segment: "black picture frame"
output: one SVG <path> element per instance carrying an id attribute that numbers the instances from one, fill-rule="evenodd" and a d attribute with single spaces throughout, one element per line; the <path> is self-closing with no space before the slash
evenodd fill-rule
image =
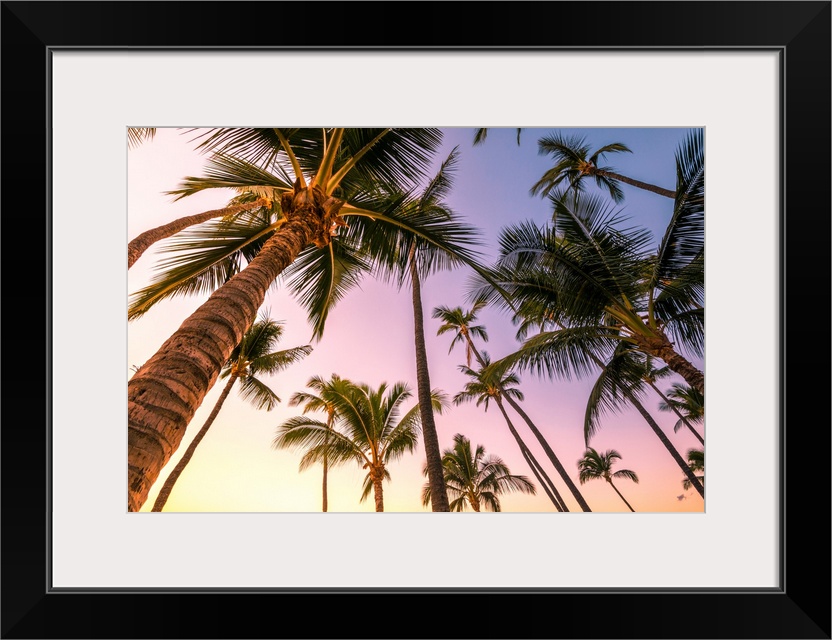
<path id="1" fill-rule="evenodd" d="M 2 291 L 2 508 L 0 632 L 3 638 L 249 638 L 286 637 L 333 638 L 450 637 L 481 638 L 830 638 L 830 367 L 830 2 L 267 2 L 10 2 L 2 2 Z M 784 81 L 781 102 L 782 194 L 781 421 L 782 515 L 781 587 L 773 590 L 608 591 L 588 589 L 563 592 L 476 590 L 377 590 L 285 592 L 214 590 L 202 592 L 52 592 L 48 575 L 50 376 L 49 94 L 50 52 L 62 48 L 274 48 L 276 33 L 262 26 L 278 23 L 281 48 L 512 48 L 778 50 Z M 683 548 L 696 549 L 696 540 L 679 537 L 679 571 L 684 573 Z M 753 475 L 753 463 L 738 453 L 738 472 Z M 738 162 L 754 162 L 737 150 Z M 695 83 L 679 87 L 680 92 L 695 90 Z"/>

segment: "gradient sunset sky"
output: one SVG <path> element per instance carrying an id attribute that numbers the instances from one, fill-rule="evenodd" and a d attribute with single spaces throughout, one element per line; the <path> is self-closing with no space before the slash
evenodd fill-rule
<path id="1" fill-rule="evenodd" d="M 289 293 L 276 286 L 268 292 L 264 305 L 273 319 L 286 323 L 279 349 L 312 343 L 313 354 L 267 381 L 284 402 L 271 412 L 255 410 L 233 391 L 169 498 L 164 511 L 213 512 L 317 512 L 321 510 L 321 467 L 298 471 L 301 452 L 271 448 L 276 426 L 302 409 L 287 405 L 292 392 L 306 390 L 306 381 L 315 374 L 327 378 L 333 373 L 377 387 L 381 382 L 407 382 L 414 392 L 405 409 L 416 405 L 416 383 L 411 292 L 367 278 L 330 313 L 322 340 L 310 343 L 312 330 L 303 311 Z M 473 128 L 445 128 L 443 148 L 436 156 L 436 167 L 457 146 L 461 155 L 449 201 L 453 210 L 483 231 L 485 261 L 495 256 L 500 228 L 526 219 L 544 224 L 552 214 L 547 200 L 529 193 L 530 186 L 551 166 L 551 159 L 537 154 L 537 139 L 553 131 L 585 136 L 592 148 L 621 141 L 634 152 L 609 155 L 606 162 L 622 174 L 670 189 L 675 188 L 674 152 L 688 129 L 666 128 L 569 129 L 553 127 L 523 129 L 518 147 L 515 129 L 491 129 L 484 144 L 473 147 Z M 146 230 L 180 217 L 222 207 L 234 194 L 230 189 L 205 192 L 175 202 L 163 192 L 177 188 L 183 176 L 198 176 L 207 158 L 194 150 L 194 133 L 161 128 L 154 139 L 128 151 L 128 240 Z M 682 489 L 682 471 L 643 419 L 635 410 L 607 416 L 590 444 L 599 451 L 615 448 L 623 455 L 616 468 L 635 470 L 641 482 L 617 481 L 616 485 L 637 512 L 704 512 L 704 501 L 695 490 Z M 577 484 L 577 461 L 584 452 L 583 416 L 594 377 L 570 381 L 544 379 L 520 372 L 523 404 Z M 431 386 L 452 396 L 461 390 L 468 378 L 457 369 L 466 356 L 460 344 L 449 353 L 451 334 L 435 335 L 440 323 L 430 313 L 438 305 L 467 307 L 467 268 L 426 278 L 422 291 Z M 451 447 L 453 435 L 460 432 L 491 454 L 500 456 L 514 473 L 534 479 L 495 405 L 486 412 L 471 403 L 452 407 L 436 417 L 440 448 Z M 137 366 L 145 362 L 207 296 L 195 296 L 164 301 L 128 326 L 128 364 Z M 392 480 L 384 485 L 385 511 L 426 512 L 421 503 L 424 455 L 421 440 L 417 451 L 388 466 Z M 657 245 L 672 213 L 672 200 L 622 184 L 626 200 L 620 205 L 630 222 L 651 229 Z M 334 512 L 374 511 L 373 498 L 359 502 L 364 471 L 353 464 L 329 470 L 329 511 Z M 484 309 L 478 320 L 489 332 L 490 342 L 477 345 L 497 360 L 519 347 L 509 315 L 495 309 Z M 223 386 L 221 381 L 210 391 L 191 422 L 179 448 L 157 480 L 142 511 L 149 511 L 163 482 L 212 409 Z M 598 480 L 578 486 L 594 512 L 627 512 L 627 507 L 605 482 Z M 648 395 L 645 405 L 681 454 L 700 443 L 685 429 L 674 434 L 675 415 L 658 411 L 658 396 Z M 503 512 L 550 512 L 555 508 L 540 488 L 537 495 L 506 494 L 501 497 Z M 514 424 L 556 484 L 571 511 L 581 510 L 518 415 Z M 158 255 L 151 249 L 128 271 L 128 291 L 132 293 L 149 283 Z M 682 379 L 672 376 L 659 384 L 664 390 Z"/>

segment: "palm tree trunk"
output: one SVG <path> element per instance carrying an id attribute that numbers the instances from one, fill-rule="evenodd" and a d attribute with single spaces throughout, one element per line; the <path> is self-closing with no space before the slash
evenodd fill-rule
<path id="1" fill-rule="evenodd" d="M 495 398 L 498 407 L 503 415 L 508 427 L 521 449 L 525 457 L 527 455 L 531 457 L 531 453 L 516 430 L 502 403 L 500 398 Z M 551 487 L 561 504 L 554 500 L 553 501 L 556 507 L 560 511 L 569 511 L 564 502 L 552 483 Z M 536 476 L 537 474 L 534 465 L 532 469 Z"/>
<path id="2" fill-rule="evenodd" d="M 328 214 L 339 209 L 342 203 L 322 195 L 306 193 L 312 189 L 295 191 L 282 206 L 287 222 L 264 245 L 262 250 L 245 268 L 212 294 L 179 328 L 128 382 L 128 511 L 138 511 L 146 500 L 151 486 L 180 443 L 188 424 L 207 393 L 215 382 L 221 368 L 254 320 L 268 289 L 279 275 L 322 229 L 329 219 Z"/>
<path id="3" fill-rule="evenodd" d="M 374 489 L 374 495 L 376 512 L 384 512 L 383 503 L 383 479 L 384 475 L 382 470 L 378 470 L 374 468 L 371 468 L 371 476 Z"/>
<path id="4" fill-rule="evenodd" d="M 592 511 L 575 484 L 562 464 L 559 460 L 542 434 L 537 428 L 526 413 L 522 409 L 512 398 L 506 396 L 506 401 L 514 408 L 527 424 L 543 448 L 552 463 L 577 501 L 582 510 L 586 512 Z"/>
<path id="5" fill-rule="evenodd" d="M 161 512 L 167 501 L 177 480 L 193 456 L 196 449 L 212 425 L 238 377 L 237 371 L 230 374 L 228 381 L 209 416 L 186 450 L 183 456 L 171 472 L 162 487 L 151 510 L 153 512 Z"/>
<path id="6" fill-rule="evenodd" d="M 618 495 L 627 506 L 630 510 L 632 512 L 636 512 L 633 508 L 629 503 L 624 497 L 611 480 L 607 479 L 609 480 L 607 480 L 612 487 Z"/>
<path id="7" fill-rule="evenodd" d="M 598 175 L 606 177 L 623 182 L 632 186 L 667 197 L 674 200 L 676 196 L 675 191 L 673 191 L 666 189 L 612 172 L 598 169 L 594 173 Z"/>
<path id="8" fill-rule="evenodd" d="M 497 403 L 505 418 L 513 435 L 531 468 L 544 490 L 553 502 L 558 510 L 562 512 L 568 512 L 569 510 L 565 502 L 557 490 L 552 482 L 512 424 L 498 397 Z M 469 351 L 475 356 L 481 367 L 485 367 L 485 362 L 481 355 L 475 346 L 469 332 L 463 326 L 462 330 L 467 342 Z M 500 391 L 503 397 L 517 410 L 519 409 L 514 401 L 506 395 L 505 391 L 501 386 Z M 547 491 L 547 482 L 549 490 Z"/>
<path id="9" fill-rule="evenodd" d="M 648 337 L 638 334 L 632 335 L 637 346 L 647 353 L 664 361 L 670 369 L 681 376 L 692 387 L 704 395 L 704 374 L 685 358 L 675 351 L 671 342 L 663 333 L 659 332 L 656 336 Z"/>
<path id="10" fill-rule="evenodd" d="M 128 270 L 140 258 L 147 249 L 155 243 L 171 236 L 191 226 L 205 222 L 215 218 L 234 214 L 247 210 L 270 205 L 266 199 L 261 198 L 253 202 L 231 206 L 221 209 L 213 210 L 181 218 L 141 233 L 128 243 Z"/>
<path id="11" fill-rule="evenodd" d="M 526 448 L 522 452 L 524 458 L 543 489 L 556 508 L 559 513 L 565 511 L 565 505 L 551 480 L 537 461 Z"/>
<path id="12" fill-rule="evenodd" d="M 695 476 L 692 470 L 669 440 L 656 422 L 636 397 L 630 392 L 625 389 L 625 393 L 630 401 L 647 421 L 651 428 L 667 449 L 690 481 L 692 485 L 700 494 L 704 499 L 704 488 Z"/>
<path id="13" fill-rule="evenodd" d="M 328 508 L 327 479 L 328 473 L 327 457 L 324 453 L 323 462 L 322 487 L 322 512 L 327 512 Z"/>
<path id="14" fill-rule="evenodd" d="M 704 439 L 694 428 L 686 418 L 671 402 L 660 390 L 654 383 L 648 381 L 648 383 L 662 399 L 688 428 L 693 435 L 698 439 L 700 443 L 704 445 Z"/>
<path id="15" fill-rule="evenodd" d="M 424 325 L 419 276 L 415 262 L 414 244 L 410 253 L 410 271 L 414 320 L 417 384 L 417 390 L 425 449 L 432 508 L 434 512 L 450 512 L 441 458 L 431 399 L 431 392 L 424 334 Z"/>

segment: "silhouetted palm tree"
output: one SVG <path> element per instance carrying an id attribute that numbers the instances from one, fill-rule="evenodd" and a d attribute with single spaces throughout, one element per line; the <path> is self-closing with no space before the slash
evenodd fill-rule
<path id="1" fill-rule="evenodd" d="M 605 479 L 631 511 L 635 511 L 611 480 L 615 478 L 626 478 L 638 484 L 638 478 L 635 472 L 626 469 L 612 472 L 612 467 L 615 461 L 621 459 L 621 455 L 614 449 L 601 453 L 592 448 L 588 448 L 583 457 L 578 461 L 579 477 L 581 484 L 594 479 Z"/>
<path id="2" fill-rule="evenodd" d="M 496 512 L 501 511 L 499 496 L 504 493 L 515 491 L 534 495 L 536 491 L 534 486 L 526 477 L 512 474 L 506 464 L 498 456 L 486 455 L 484 447 L 479 444 L 472 453 L 470 440 L 461 434 L 455 434 L 453 447 L 444 451 L 442 456 L 445 484 L 451 497 L 450 504 L 451 511 L 462 512 L 467 505 L 477 513 L 484 509 Z M 428 506 L 431 500 L 430 483 L 423 487 L 422 497 L 423 505 Z M 427 475 L 426 467 L 423 472 Z"/>

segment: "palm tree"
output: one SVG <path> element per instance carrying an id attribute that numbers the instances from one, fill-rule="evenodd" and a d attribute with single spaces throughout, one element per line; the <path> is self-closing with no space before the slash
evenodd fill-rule
<path id="1" fill-rule="evenodd" d="M 578 462 L 580 483 L 583 484 L 590 480 L 605 479 L 631 511 L 635 511 L 614 484 L 611 478 L 626 478 L 638 484 L 638 478 L 635 472 L 626 469 L 612 472 L 612 467 L 614 462 L 621 459 L 621 455 L 616 450 L 612 449 L 599 454 L 596 450 L 590 447 L 586 451 L 583 457 Z"/>
<path id="2" fill-rule="evenodd" d="M 696 476 L 696 480 L 701 484 L 704 485 L 704 450 L 691 448 L 687 451 L 688 463 L 692 472 L 701 474 Z M 688 491 L 692 485 L 692 481 L 688 478 L 683 479 L 683 488 Z"/>
<path id="3" fill-rule="evenodd" d="M 293 394 L 289 401 L 289 406 L 304 405 L 303 414 L 319 411 L 326 413 L 327 418 L 325 423 L 328 430 L 332 430 L 336 415 L 336 408 L 334 398 L 341 378 L 336 374 L 332 374 L 330 380 L 325 380 L 320 376 L 314 376 L 309 379 L 307 386 L 312 392 L 299 391 Z M 322 512 L 328 512 L 328 458 L 325 450 L 321 461 L 323 466 L 322 485 Z M 328 441 L 328 436 L 325 435 L 324 442 L 325 448 Z"/>
<path id="4" fill-rule="evenodd" d="M 210 245 L 200 254 L 182 256 L 170 280 L 155 283 L 167 295 L 214 290 L 208 298 L 134 375 L 128 383 L 128 510 L 139 510 L 159 472 L 179 446 L 187 424 L 214 383 L 222 366 L 255 318 L 269 288 L 286 269 L 300 261 L 306 267 L 318 266 L 315 276 L 296 267 L 294 283 L 315 324 L 315 336 L 320 337 L 328 310 L 358 279 L 345 265 L 360 268 L 374 247 L 390 248 L 384 234 L 417 236 L 486 275 L 468 248 L 471 228 L 454 221 L 437 220 L 428 216 L 405 216 L 391 207 L 389 193 L 406 191 L 421 178 L 442 138 L 438 129 L 218 129 L 210 132 L 200 147 L 215 152 L 204 178 L 187 178 L 175 193 L 179 198 L 210 188 L 233 188 L 270 201 L 273 206 L 248 212 L 265 223 L 256 231 Z M 337 249 L 331 239 L 336 235 L 344 240 Z"/>
<path id="5" fill-rule="evenodd" d="M 643 358 L 632 345 L 623 342 L 616 345 L 613 355 L 607 363 L 598 363 L 601 370 L 588 398 L 584 424 L 584 438 L 587 445 L 600 426 L 599 421 L 601 414 L 607 411 L 617 411 L 625 402 L 635 407 L 688 478 L 688 482 L 704 497 L 704 487 L 697 481 L 687 463 L 642 403 L 642 399 L 648 375 L 657 375 L 656 370 L 651 368 L 647 358 Z"/>
<path id="6" fill-rule="evenodd" d="M 486 300 L 477 300 L 469 310 L 464 310 L 460 307 L 451 308 L 446 306 L 441 306 L 433 308 L 432 317 L 441 319 L 442 323 L 437 331 L 437 336 L 451 331 L 455 333 L 449 349 L 450 354 L 455 346 L 458 342 L 464 342 L 466 350 L 466 364 L 470 369 L 473 356 L 483 369 L 486 364 L 473 342 L 473 337 L 477 337 L 485 342 L 489 341 L 485 326 L 475 324 L 478 312 L 486 305 Z M 553 482 L 529 448 L 516 431 L 512 431 L 524 457 L 538 481 L 558 511 L 564 512 L 568 510 Z M 504 389 L 500 389 L 504 398 L 519 412 L 519 407 L 514 398 L 506 394 Z"/>
<path id="7" fill-rule="evenodd" d="M 401 416 L 402 404 L 412 396 L 406 383 L 399 382 L 389 387 L 385 381 L 375 390 L 364 383 L 357 383 L 344 379 L 332 378 L 330 399 L 335 409 L 334 427 L 329 429 L 326 424 L 303 415 L 291 418 L 278 426 L 273 445 L 276 449 L 298 447 L 306 449 L 299 466 L 301 471 L 326 458 L 333 465 L 354 462 L 367 471 L 360 500 L 365 500 L 373 491 L 377 513 L 383 511 L 383 480 L 390 479 L 388 464 L 408 452 L 413 452 L 417 447 L 420 428 L 420 413 L 418 404 Z M 441 393 L 433 392 L 434 411 L 441 412 L 446 403 Z"/>
<path id="8" fill-rule="evenodd" d="M 659 409 L 663 411 L 672 411 L 678 415 L 679 419 L 674 426 L 675 433 L 685 425 L 698 436 L 698 433 L 693 429 L 692 424 L 701 424 L 704 419 L 704 396 L 694 388 L 680 383 L 674 383 L 664 396 L 662 401 L 659 405 Z M 700 443 L 705 443 L 700 435 Z"/>
<path id="9" fill-rule="evenodd" d="M 278 351 L 272 351 L 283 334 L 283 324 L 268 317 L 268 313 L 263 312 L 259 320 L 254 323 L 227 360 L 220 374 L 220 378 L 227 378 L 227 382 L 212 411 L 186 450 L 183 456 L 166 479 L 152 508 L 152 512 L 161 512 L 167 501 L 177 481 L 192 458 L 197 448 L 214 422 L 236 382 L 241 381 L 238 389 L 241 396 L 259 409 L 272 410 L 281 400 L 261 379 L 262 376 L 275 374 L 311 353 L 312 349 L 309 345 Z"/>
<path id="10" fill-rule="evenodd" d="M 540 325 L 550 322 L 562 327 L 554 331 L 543 331 L 526 341 L 518 352 L 509 357 L 510 362 L 555 374 L 570 370 L 583 374 L 590 370 L 595 358 L 604 363 L 617 343 L 628 342 L 645 355 L 661 360 L 696 390 L 704 393 L 704 374 L 683 355 L 677 345 L 697 356 L 703 356 L 704 336 L 704 193 L 701 133 L 692 133 L 677 151 L 678 188 L 673 216 L 656 251 L 649 250 L 652 243 L 649 231 L 636 228 L 618 229 L 623 217 L 595 197 L 574 195 L 570 201 L 554 198 L 554 224 L 539 228 L 530 221 L 506 228 L 501 233 L 499 259 L 491 278 L 511 294 L 513 303 L 508 305 L 519 319 Z M 489 294 L 490 282 L 471 292 L 472 299 Z"/>
<path id="11" fill-rule="evenodd" d="M 501 458 L 493 455 L 486 456 L 484 446 L 478 445 L 473 453 L 470 440 L 461 434 L 456 434 L 453 439 L 454 443 L 453 447 L 443 452 L 442 460 L 445 482 L 449 492 L 453 497 L 450 503 L 450 511 L 463 512 L 467 505 L 476 512 L 486 509 L 495 512 L 501 511 L 499 496 L 504 493 L 515 491 L 534 495 L 536 491 L 534 486 L 525 476 L 513 475 Z M 430 484 L 426 483 L 423 489 L 422 496 L 423 506 L 429 506 L 432 494 Z M 423 474 L 428 475 L 426 466 Z"/>
<path id="12" fill-rule="evenodd" d="M 428 475 L 432 494 L 430 503 L 433 511 L 448 512 L 449 508 L 447 492 L 444 481 L 441 456 L 431 400 L 431 389 L 425 339 L 423 309 L 421 293 L 422 282 L 431 272 L 460 264 L 451 255 L 416 237 L 402 234 L 390 249 L 379 253 L 384 259 L 378 262 L 377 275 L 384 279 L 394 278 L 400 288 L 409 280 L 413 310 L 418 402 L 420 409 Z M 454 148 L 426 187 L 415 197 L 403 197 L 400 208 L 409 216 L 428 216 L 449 221 L 456 216 L 444 200 L 450 191 L 452 184 L 452 177 L 458 162 L 458 149 Z"/>
<path id="13" fill-rule="evenodd" d="M 516 374 L 502 370 L 496 370 L 491 367 L 491 360 L 486 351 L 481 356 L 482 366 L 478 371 L 465 366 L 460 366 L 460 370 L 471 378 L 462 391 L 454 396 L 453 403 L 457 405 L 467 401 L 476 400 L 476 406 L 482 405 L 487 412 L 489 401 L 493 400 L 502 414 L 510 431 L 519 445 L 522 441 L 502 403 L 502 398 L 523 400 L 523 393 L 514 387 L 520 381 Z M 592 511 L 561 463 L 539 431 L 524 412 L 520 412 L 534 432 L 553 464 L 584 511 Z M 556 496 L 565 511 L 568 511 L 564 502 L 557 493 Z"/>
<path id="14" fill-rule="evenodd" d="M 675 200 L 676 192 L 618 174 L 612 167 L 598 165 L 606 153 L 633 153 L 627 146 L 619 142 L 614 142 L 592 150 L 584 137 L 568 137 L 557 132 L 539 139 L 538 146 L 540 155 L 551 155 L 556 163 L 532 186 L 531 193 L 548 195 L 565 182 L 565 188 L 561 193 L 565 196 L 569 191 L 580 192 L 583 188 L 583 180 L 588 177 L 593 177 L 599 188 L 606 189 L 616 203 L 620 203 L 624 198 L 619 181 Z"/>

